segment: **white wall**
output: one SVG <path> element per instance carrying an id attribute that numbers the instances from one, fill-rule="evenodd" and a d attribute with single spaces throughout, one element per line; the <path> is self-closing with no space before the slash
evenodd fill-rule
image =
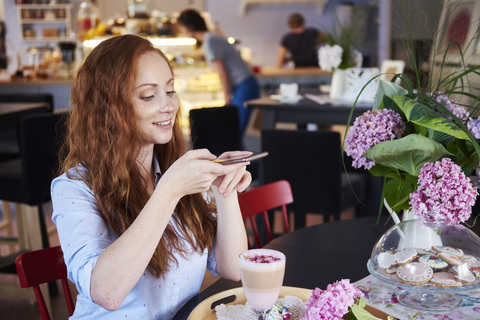
<path id="1" fill-rule="evenodd" d="M 4 4 L 4 0 L 0 0 L 0 21 L 4 21 L 5 19 Z"/>

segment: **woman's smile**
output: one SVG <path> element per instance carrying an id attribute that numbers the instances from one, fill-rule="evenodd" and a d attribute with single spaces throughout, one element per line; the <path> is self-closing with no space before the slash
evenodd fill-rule
<path id="1" fill-rule="evenodd" d="M 154 122 L 153 124 L 157 126 L 170 126 L 172 123 L 172 119 L 168 119 L 170 120 L 166 120 L 159 122 Z"/>

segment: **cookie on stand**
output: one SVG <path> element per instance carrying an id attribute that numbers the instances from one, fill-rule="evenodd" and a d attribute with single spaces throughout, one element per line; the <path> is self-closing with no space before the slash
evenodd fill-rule
<path id="1" fill-rule="evenodd" d="M 405 265 L 399 266 L 397 273 L 397 277 L 403 282 L 414 285 L 420 285 L 425 283 L 431 280 L 433 276 L 433 269 L 429 266 L 420 262 L 412 262 Z"/>
<path id="2" fill-rule="evenodd" d="M 420 262 L 426 264 L 432 268 L 432 269 L 439 270 L 443 269 L 447 267 L 448 267 L 448 263 L 436 256 L 431 254 L 425 254 L 421 256 L 420 256 L 418 260 Z"/>
<path id="3" fill-rule="evenodd" d="M 462 282 L 455 279 L 454 274 L 450 272 L 435 272 L 433 275 L 432 279 L 429 281 L 432 283 L 436 286 L 443 287 L 457 287 L 462 286 Z"/>

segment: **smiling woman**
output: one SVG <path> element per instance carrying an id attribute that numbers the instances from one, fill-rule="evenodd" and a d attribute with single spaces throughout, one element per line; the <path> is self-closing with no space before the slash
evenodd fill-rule
<path id="1" fill-rule="evenodd" d="M 213 162 L 217 158 L 206 149 L 188 151 L 178 121 L 179 101 L 174 89 L 174 80 L 172 70 L 164 54 L 144 38 L 132 35 L 112 37 L 101 43 L 89 54 L 79 71 L 71 91 L 72 109 L 68 123 L 68 136 L 63 149 L 65 153 L 61 173 L 52 183 L 53 220 L 56 224 L 70 279 L 76 284 L 79 293 L 73 319 L 115 319 L 127 317 L 137 319 L 171 319 L 182 305 L 198 292 L 206 269 L 228 279 L 239 280 L 238 255 L 247 248 L 245 231 L 236 193 L 244 190 L 251 183 L 251 176 L 245 169 L 245 163 L 226 166 Z M 221 158 L 250 155 L 250 152 L 237 151 L 224 153 Z M 211 188 L 215 199 L 215 203 L 202 194 Z"/>

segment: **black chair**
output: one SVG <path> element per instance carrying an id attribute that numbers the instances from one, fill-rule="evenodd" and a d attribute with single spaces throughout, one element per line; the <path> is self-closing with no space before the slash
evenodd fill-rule
<path id="1" fill-rule="evenodd" d="M 225 106 L 221 107 L 216 107 L 195 109 L 191 109 L 189 113 L 192 145 L 193 149 L 207 148 L 212 153 L 218 156 L 225 151 L 241 150 L 241 140 L 238 111 L 236 107 L 232 106 Z"/>
<path id="2" fill-rule="evenodd" d="M 62 121 L 67 114 L 39 113 L 26 116 L 20 121 L 20 158 L 15 160 L 0 162 L 0 200 L 17 203 L 16 208 L 22 212 L 16 212 L 17 219 L 21 219 L 21 214 L 28 215 L 27 218 L 34 223 L 38 217 L 39 226 L 34 226 L 41 230 L 35 230 L 21 230 L 26 227 L 19 222 L 19 237 L 23 238 L 22 249 L 37 249 L 49 246 L 47 232 L 42 210 L 42 205 L 50 200 L 50 184 L 58 168 L 58 151 L 60 143 L 64 136 L 64 125 Z M 23 233 L 28 231 L 28 237 Z"/>
<path id="3" fill-rule="evenodd" d="M 243 150 L 242 145 L 242 140 L 240 132 L 238 111 L 237 107 L 228 105 L 221 107 L 215 107 L 195 109 L 191 109 L 189 113 L 191 135 L 192 149 L 206 148 L 212 153 L 218 156 L 226 151 L 232 151 Z M 254 181 L 258 174 L 258 163 L 252 162 L 248 169 L 252 175 Z"/>
<path id="4" fill-rule="evenodd" d="M 342 211 L 355 207 L 365 199 L 365 181 L 363 177 L 354 173 L 348 174 L 348 178 L 344 171 L 341 158 L 340 136 L 338 132 L 324 130 L 316 131 L 294 130 L 280 130 L 264 129 L 261 136 L 263 150 L 268 151 L 270 155 L 263 159 L 263 173 L 264 183 L 285 179 L 290 182 L 295 202 L 290 205 L 290 210 L 295 213 L 295 229 L 305 227 L 305 217 L 307 213 L 322 214 L 328 217 L 333 216 L 333 220 L 338 220 Z"/>
<path id="5" fill-rule="evenodd" d="M 6 161 L 18 158 L 20 156 L 18 132 L 21 119 L 28 114 L 42 112 L 51 112 L 53 109 L 53 94 L 45 93 L 12 93 L 10 94 L 0 94 L 0 103 L 28 103 L 45 102 L 49 104 L 49 108 L 39 111 L 40 110 L 35 110 L 27 112 L 23 112 L 17 115 L 12 119 L 8 119 L 8 123 L 2 122 L 2 125 L 0 129 L 0 161 Z"/>

